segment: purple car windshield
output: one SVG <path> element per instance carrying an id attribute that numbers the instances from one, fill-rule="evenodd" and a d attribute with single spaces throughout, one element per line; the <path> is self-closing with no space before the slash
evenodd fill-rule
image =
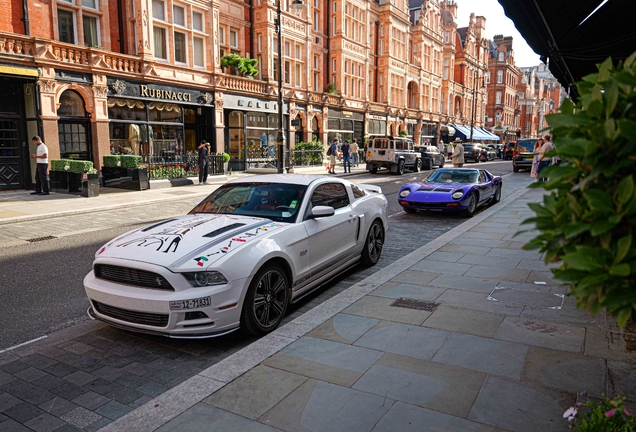
<path id="1" fill-rule="evenodd" d="M 455 170 L 449 169 L 447 170 L 436 170 L 427 177 L 425 181 L 427 183 L 462 183 L 471 184 L 478 183 L 479 175 L 479 170 Z"/>

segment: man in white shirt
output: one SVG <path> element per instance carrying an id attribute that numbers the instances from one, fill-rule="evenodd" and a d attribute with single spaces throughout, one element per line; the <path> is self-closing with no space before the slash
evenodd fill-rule
<path id="1" fill-rule="evenodd" d="M 30 194 L 33 195 L 49 195 L 49 189 L 47 176 L 48 166 L 48 149 L 39 136 L 34 136 L 32 139 L 33 143 L 37 146 L 36 153 L 31 155 L 31 158 L 37 159 L 36 162 L 36 182 L 35 191 Z"/>
<path id="2" fill-rule="evenodd" d="M 358 150 L 359 152 L 359 146 L 357 142 L 357 139 L 353 139 L 353 141 L 350 146 L 351 159 L 351 163 L 354 167 L 358 167 L 359 165 L 359 155 Z"/>

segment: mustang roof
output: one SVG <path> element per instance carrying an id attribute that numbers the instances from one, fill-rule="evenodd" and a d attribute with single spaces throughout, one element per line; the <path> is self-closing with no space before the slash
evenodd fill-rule
<path id="1" fill-rule="evenodd" d="M 317 180 L 324 179 L 328 177 L 313 174 L 268 174 L 266 175 L 259 175 L 246 178 L 236 179 L 229 182 L 230 183 L 286 183 L 293 184 L 308 185 Z M 329 177 L 329 178 L 333 179 L 333 177 Z"/>

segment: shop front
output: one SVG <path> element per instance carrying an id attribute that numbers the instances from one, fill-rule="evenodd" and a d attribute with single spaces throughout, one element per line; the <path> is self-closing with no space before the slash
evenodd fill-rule
<path id="1" fill-rule="evenodd" d="M 368 114 L 368 127 L 366 135 L 372 135 L 387 136 L 387 117 L 384 115 Z"/>
<path id="2" fill-rule="evenodd" d="M 357 138 L 358 143 L 362 143 L 364 135 L 364 114 L 356 112 L 336 110 L 337 109 L 329 109 L 328 113 L 327 130 L 327 139 L 330 144 L 336 137 L 341 142 L 347 139 L 350 141 Z"/>
<path id="3" fill-rule="evenodd" d="M 213 102 L 213 94 L 199 90 L 126 81 L 121 79 L 108 78 L 108 111 L 111 154 L 132 154 L 141 156 L 143 161 L 151 165 L 168 165 L 178 163 L 187 163 L 194 166 L 197 160 L 197 145 L 202 140 L 210 141 L 214 149 L 213 107 L 209 105 Z"/>
<path id="4" fill-rule="evenodd" d="M 278 131 L 278 102 L 235 95 L 225 94 L 224 98 L 225 134 L 225 152 L 230 155 L 229 169 L 233 171 L 245 171 L 252 168 L 278 168 L 278 147 L 277 143 Z M 289 141 L 289 120 L 287 103 L 285 104 L 283 118 L 285 124 L 286 140 Z"/>
<path id="5" fill-rule="evenodd" d="M 35 145 L 31 142 L 31 137 L 38 134 L 38 125 L 35 100 L 36 88 L 35 83 L 39 72 L 35 69 L 0 65 L 0 191 L 18 189 L 27 189 L 31 187 L 33 180 L 32 175 L 35 171 L 35 162 L 30 158 L 30 154 L 35 152 Z"/>

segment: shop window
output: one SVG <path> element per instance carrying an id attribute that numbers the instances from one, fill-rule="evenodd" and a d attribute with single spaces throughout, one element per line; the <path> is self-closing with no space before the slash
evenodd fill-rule
<path id="1" fill-rule="evenodd" d="M 86 136 L 86 128 L 84 124 L 76 123 L 58 123 L 58 136 L 61 156 L 64 157 L 78 159 L 86 159 L 86 155 L 88 151 Z"/>
<path id="2" fill-rule="evenodd" d="M 100 35 L 99 28 L 99 22 L 98 18 L 93 16 L 87 15 L 83 15 L 84 45 L 91 47 L 97 47 L 101 45 L 99 35 Z"/>
<path id="3" fill-rule="evenodd" d="M 182 123 L 182 111 L 180 106 L 175 104 L 156 102 L 151 102 L 148 104 L 149 114 L 149 122 L 157 122 Z"/>
<path id="4" fill-rule="evenodd" d="M 153 26 L 154 48 L 154 53 L 155 57 L 163 59 L 167 59 L 166 46 L 166 31 L 163 27 Z"/>
<path id="5" fill-rule="evenodd" d="M 229 127 L 243 127 L 243 113 L 234 111 L 230 113 L 229 118 Z"/>
<path id="6" fill-rule="evenodd" d="M 184 108 L 184 123 L 187 124 L 196 124 L 196 110 L 191 108 Z"/>
<path id="7" fill-rule="evenodd" d="M 187 63 L 186 48 L 186 35 L 182 33 L 174 32 L 174 38 L 175 62 L 182 63 Z"/>
<path id="8" fill-rule="evenodd" d="M 202 32 L 204 32 L 203 19 L 203 14 L 198 12 L 193 11 L 192 16 L 192 28 L 197 31 Z"/>
<path id="9" fill-rule="evenodd" d="M 166 3 L 162 0 L 152 0 L 152 10 L 153 18 L 164 21 L 166 21 L 165 4 Z"/>
<path id="10" fill-rule="evenodd" d="M 182 6 L 173 5 L 173 23 L 182 27 L 187 27 L 185 10 Z"/>
<path id="11" fill-rule="evenodd" d="M 84 102 L 81 96 L 76 92 L 72 90 L 65 90 L 60 97 L 59 105 L 60 105 L 57 111 L 58 116 L 86 117 Z"/>
<path id="12" fill-rule="evenodd" d="M 63 42 L 76 44 L 76 35 L 74 23 L 74 12 L 61 9 L 58 9 L 58 24 L 59 40 Z"/>
<path id="13" fill-rule="evenodd" d="M 194 65 L 198 67 L 205 67 L 205 43 L 203 39 L 198 37 L 193 37 L 193 45 Z"/>
<path id="14" fill-rule="evenodd" d="M 145 105 L 144 102 L 127 99 L 109 98 L 108 101 L 108 113 L 109 119 L 114 120 L 147 121 Z"/>

